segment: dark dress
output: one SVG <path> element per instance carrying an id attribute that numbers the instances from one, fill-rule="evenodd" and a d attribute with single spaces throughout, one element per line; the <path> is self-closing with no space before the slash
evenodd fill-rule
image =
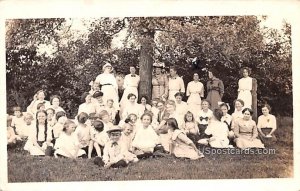
<path id="1" fill-rule="evenodd" d="M 211 78 L 213 79 L 209 79 L 209 81 L 207 83 L 207 92 L 208 90 L 207 98 L 206 98 L 211 104 L 211 110 L 218 108 L 218 102 L 220 102 L 223 96 L 224 92 L 224 86 L 222 80 L 219 79 L 215 77 Z"/>

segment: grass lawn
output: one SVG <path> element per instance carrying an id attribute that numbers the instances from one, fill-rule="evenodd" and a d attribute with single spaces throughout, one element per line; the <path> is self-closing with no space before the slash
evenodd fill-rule
<path id="1" fill-rule="evenodd" d="M 123 180 L 139 180 L 192 179 L 219 179 L 276 178 L 286 178 L 293 177 L 293 123 L 291 118 L 278 118 L 278 128 L 276 134 L 278 139 L 277 143 L 269 148 L 271 153 L 275 151 L 275 154 L 249 154 L 249 152 L 265 152 L 268 150 L 258 150 L 254 149 L 242 154 L 226 154 L 224 150 L 214 150 L 206 147 L 200 149 L 205 153 L 205 158 L 194 161 L 182 159 L 177 159 L 171 156 L 160 158 L 153 158 L 142 160 L 135 164 L 132 164 L 125 168 L 119 169 L 108 169 L 100 168 L 93 164 L 93 159 L 78 159 L 74 161 L 70 159 L 61 158 L 33 157 L 18 148 L 8 150 L 8 182 L 54 182 L 77 181 L 100 181 Z M 240 150 L 235 149 L 231 149 L 230 152 L 240 152 Z"/>

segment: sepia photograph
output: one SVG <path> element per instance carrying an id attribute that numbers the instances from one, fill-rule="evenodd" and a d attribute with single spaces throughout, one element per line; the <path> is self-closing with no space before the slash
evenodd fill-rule
<path id="1" fill-rule="evenodd" d="M 108 182 L 113 183 L 118 181 L 146 183 L 158 181 L 187 181 L 183 185 L 193 181 L 232 181 L 236 185 L 238 181 L 273 180 L 289 180 L 294 183 L 294 179 L 297 175 L 295 163 L 300 151 L 295 151 L 295 115 L 299 108 L 295 100 L 295 89 L 294 49 L 296 42 L 292 32 L 295 23 L 292 16 L 286 13 L 281 15 L 268 12 L 260 12 L 233 14 L 196 14 L 195 11 L 175 14 L 171 12 L 151 14 L 155 10 L 144 15 L 135 15 L 117 11 L 120 7 L 111 14 L 86 14 L 81 16 L 70 14 L 30 17 L 8 16 L 2 19 L 4 47 L 2 47 L 5 65 L 2 72 L 4 99 L 1 117 L 2 127 L 6 121 L 6 133 L 3 127 L 0 134 L 7 134 L 7 139 L 1 138 L 1 150 L 6 153 L 1 159 L 5 160 L 1 169 L 6 169 L 7 174 L 1 181 L 2 190 L 10 190 L 7 185 L 22 183 L 59 183 L 63 184 L 91 182 Z M 91 5 L 92 1 L 85 1 L 85 12 Z M 300 189 L 292 184 L 290 190 Z"/>

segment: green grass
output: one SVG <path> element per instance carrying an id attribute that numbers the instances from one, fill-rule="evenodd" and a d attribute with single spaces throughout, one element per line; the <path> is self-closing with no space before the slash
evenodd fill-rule
<path id="1" fill-rule="evenodd" d="M 293 177 L 293 140 L 292 119 L 288 118 L 283 118 L 278 121 L 280 125 L 276 133 L 279 141 L 272 147 L 277 152 L 274 154 L 266 155 L 244 154 L 240 155 L 220 154 L 206 154 L 205 158 L 194 161 L 182 159 L 177 159 L 171 156 L 163 158 L 153 158 L 142 160 L 135 164 L 132 164 L 125 168 L 119 169 L 106 169 L 95 166 L 92 159 L 77 159 L 75 162 L 69 159 L 61 158 L 33 157 L 27 154 L 26 152 L 19 149 L 10 149 L 8 152 L 8 178 L 9 182 L 53 182 L 76 181 L 100 181 L 123 180 L 160 180 L 171 179 L 175 180 L 182 179 L 237 179 L 260 178 L 284 178 Z"/>

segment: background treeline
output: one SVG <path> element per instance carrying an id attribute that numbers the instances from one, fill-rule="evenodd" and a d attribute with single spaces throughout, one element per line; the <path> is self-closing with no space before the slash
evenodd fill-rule
<path id="1" fill-rule="evenodd" d="M 32 100 L 35 90 L 44 89 L 48 93 L 46 100 L 51 95 L 57 94 L 62 97 L 62 106 L 72 118 L 76 115 L 82 93 L 90 89 L 89 83 L 100 73 L 104 61 L 109 61 L 114 65 L 117 73 L 128 74 L 129 65 L 139 66 L 157 61 L 163 61 L 167 67 L 176 65 L 178 69 L 178 74 L 183 77 L 185 84 L 192 80 L 192 73 L 198 72 L 205 87 L 208 77 L 205 68 L 214 68 L 217 73 L 217 77 L 224 81 L 225 89 L 224 101 L 231 103 L 237 96 L 237 81 L 242 76 L 238 73 L 241 66 L 249 66 L 252 70 L 251 76 L 258 80 L 258 111 L 260 115 L 260 105 L 267 101 L 273 108 L 273 113 L 277 115 L 293 116 L 292 79 L 291 34 L 291 25 L 285 21 L 281 30 L 263 27 L 260 22 L 267 17 L 247 16 L 208 16 L 206 17 L 157 17 L 135 18 L 105 18 L 85 20 L 81 22 L 86 30 L 76 31 L 73 26 L 75 19 L 22 19 L 6 20 L 6 72 L 7 110 L 10 114 L 11 106 L 20 105 L 24 111 Z M 51 53 L 41 51 L 43 47 L 53 48 Z M 116 38 L 120 40 L 123 46 L 116 46 Z M 192 64 L 192 59 L 198 57 L 196 64 Z M 121 37 L 116 36 L 121 33 Z"/>

